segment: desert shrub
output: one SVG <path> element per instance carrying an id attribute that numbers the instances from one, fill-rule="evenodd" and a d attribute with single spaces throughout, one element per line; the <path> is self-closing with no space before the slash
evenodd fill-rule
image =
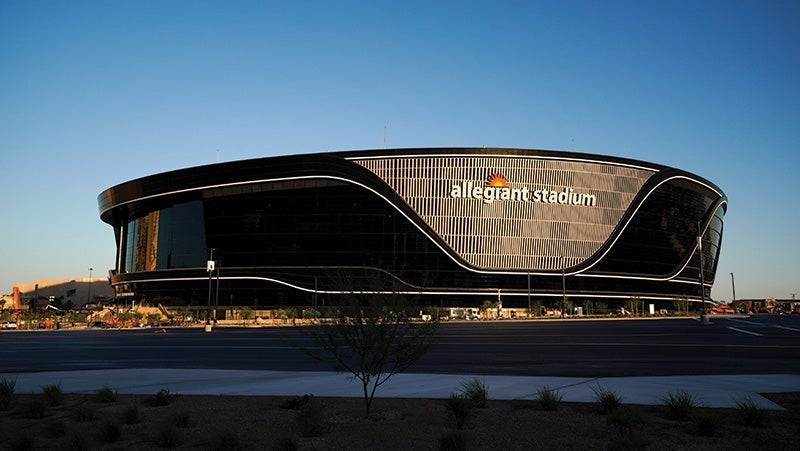
<path id="1" fill-rule="evenodd" d="M 123 422 L 128 425 L 136 424 L 141 421 L 141 415 L 139 407 L 136 405 L 129 405 L 123 412 L 122 417 L 123 415 Z"/>
<path id="2" fill-rule="evenodd" d="M 232 431 L 224 431 L 217 436 L 213 441 L 212 451 L 236 451 L 243 450 L 244 446 L 236 433 Z"/>
<path id="3" fill-rule="evenodd" d="M 175 448 L 181 445 L 182 441 L 181 433 L 172 421 L 167 421 L 161 425 L 157 433 L 156 442 L 159 447 L 168 448 Z"/>
<path id="4" fill-rule="evenodd" d="M 13 436 L 7 445 L 9 450 L 14 451 L 31 451 L 35 449 L 35 441 L 33 437 L 28 432 L 24 432 Z"/>
<path id="5" fill-rule="evenodd" d="M 460 430 L 464 428 L 468 419 L 472 416 L 474 405 L 473 401 L 460 394 L 452 393 L 446 403 L 446 406 L 449 412 L 451 412 L 456 422 L 456 427 Z"/>
<path id="6" fill-rule="evenodd" d="M 550 411 L 554 411 L 558 409 L 559 405 L 563 398 L 563 394 L 561 394 L 558 390 L 554 390 L 547 387 L 542 387 L 537 390 L 537 400 L 540 406 L 543 410 Z"/>
<path id="7" fill-rule="evenodd" d="M 106 443 L 116 442 L 121 438 L 122 434 L 122 425 L 115 421 L 105 421 L 100 428 L 100 436 L 102 441 Z"/>
<path id="8" fill-rule="evenodd" d="M 58 385 L 47 385 L 42 387 L 42 391 L 46 401 L 48 405 L 53 406 L 58 406 L 61 402 L 63 397 L 62 388 Z"/>
<path id="9" fill-rule="evenodd" d="M 118 396 L 117 392 L 112 389 L 108 386 L 104 386 L 104 387 L 95 392 L 94 399 L 95 402 L 104 403 L 114 403 L 118 401 Z"/>
<path id="10" fill-rule="evenodd" d="M 171 404 L 175 395 L 171 394 L 167 389 L 161 389 L 155 394 L 144 399 L 144 403 L 149 406 L 154 407 L 166 406 Z"/>
<path id="11" fill-rule="evenodd" d="M 7 410 L 9 407 L 13 396 L 15 391 L 16 383 L 16 379 L 9 379 L 4 377 L 0 379 L 0 410 Z"/>
<path id="12" fill-rule="evenodd" d="M 91 449 L 91 445 L 90 441 L 86 435 L 79 433 L 73 433 L 65 439 L 62 445 L 61 449 L 65 451 L 88 451 Z"/>
<path id="13" fill-rule="evenodd" d="M 752 398 L 747 397 L 747 398 L 737 401 L 736 406 L 740 422 L 745 426 L 754 427 L 762 427 L 764 424 L 766 415 L 764 410 L 758 407 L 758 406 Z M 800 428 L 800 423 L 798 423 L 798 428 Z"/>
<path id="14" fill-rule="evenodd" d="M 295 420 L 300 433 L 304 437 L 316 437 L 323 434 L 325 425 L 324 410 L 323 404 L 315 398 L 311 398 L 302 408 L 298 410 Z"/>
<path id="15" fill-rule="evenodd" d="M 195 422 L 191 415 L 188 411 L 182 410 L 173 414 L 172 419 L 175 425 L 179 428 L 188 428 L 194 426 Z"/>
<path id="16" fill-rule="evenodd" d="M 697 436 L 710 437 L 714 436 L 717 429 L 717 425 L 713 418 L 705 415 L 698 418 L 693 422 L 692 426 L 689 430 L 690 433 Z"/>
<path id="17" fill-rule="evenodd" d="M 88 405 L 80 405 L 75 408 L 72 413 L 73 419 L 78 422 L 90 422 L 95 420 L 96 416 L 94 408 Z"/>
<path id="18" fill-rule="evenodd" d="M 662 400 L 662 404 L 666 411 L 666 414 L 669 419 L 676 420 L 685 421 L 689 419 L 695 407 L 697 407 L 697 403 L 692 395 L 688 391 L 682 390 L 674 394 L 669 392 Z"/>
<path id="19" fill-rule="evenodd" d="M 291 398 L 287 400 L 280 404 L 280 408 L 288 410 L 298 410 L 304 406 L 313 398 L 313 394 L 306 394 L 301 397 L 297 397 Z"/>
<path id="20" fill-rule="evenodd" d="M 615 392 L 598 386 L 593 388 L 592 389 L 594 393 L 596 402 L 597 402 L 600 412 L 604 414 L 610 414 L 619 408 L 622 403 L 622 398 Z"/>
<path id="21" fill-rule="evenodd" d="M 50 438 L 59 438 L 65 436 L 66 432 L 66 425 L 63 421 L 57 420 L 48 422 L 45 426 L 45 435 Z"/>
<path id="22" fill-rule="evenodd" d="M 44 401 L 35 399 L 26 403 L 23 409 L 23 414 L 26 418 L 35 419 L 39 419 L 44 418 L 46 414 L 47 406 Z"/>
<path id="23" fill-rule="evenodd" d="M 460 430 L 450 430 L 439 438 L 439 449 L 443 451 L 462 451 L 467 449 L 467 437 L 465 432 Z"/>
<path id="24" fill-rule="evenodd" d="M 612 451 L 642 451 L 650 449 L 650 441 L 638 431 L 633 429 L 626 429 L 617 432 L 611 439 L 607 446 L 607 450 Z"/>
<path id="25" fill-rule="evenodd" d="M 472 401 L 476 408 L 486 408 L 488 397 L 488 387 L 485 382 L 476 377 L 468 381 L 462 382 L 461 387 L 462 388 L 461 392 L 463 396 Z"/>

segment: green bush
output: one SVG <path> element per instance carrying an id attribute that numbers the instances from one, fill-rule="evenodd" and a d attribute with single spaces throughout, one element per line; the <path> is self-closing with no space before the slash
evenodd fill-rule
<path id="1" fill-rule="evenodd" d="M 764 425 L 766 414 L 764 410 L 758 407 L 754 400 L 748 397 L 748 398 L 743 399 L 736 402 L 736 406 L 741 424 L 751 427 L 761 427 Z"/>
<path id="2" fill-rule="evenodd" d="M 94 402 L 105 403 L 113 403 L 117 402 L 118 398 L 118 393 L 106 385 L 95 393 L 94 398 Z"/>
<path id="3" fill-rule="evenodd" d="M 558 409 L 559 405 L 563 398 L 563 394 L 561 394 L 558 390 L 554 390 L 547 387 L 542 387 L 537 390 L 537 400 L 540 406 L 543 410 L 550 411 L 554 411 Z"/>
<path id="4" fill-rule="evenodd" d="M 592 387 L 600 412 L 607 415 L 618 409 L 622 404 L 622 398 L 615 392 L 598 386 L 593 388 Z"/>
<path id="5" fill-rule="evenodd" d="M 439 449 L 443 451 L 463 451 L 467 449 L 467 436 L 465 432 L 460 430 L 450 430 L 439 438 Z"/>
<path id="6" fill-rule="evenodd" d="M 9 407 L 13 396 L 15 391 L 16 383 L 16 379 L 9 379 L 4 377 L 0 379 L 0 410 L 7 410 Z"/>
<path id="7" fill-rule="evenodd" d="M 295 421 L 303 437 L 317 437 L 324 433 L 325 426 L 324 407 L 320 401 L 315 398 L 311 398 L 296 414 Z"/>
<path id="8" fill-rule="evenodd" d="M 662 404 L 666 410 L 666 414 L 669 419 L 676 420 L 685 421 L 689 419 L 695 407 L 697 407 L 697 403 L 692 395 L 683 389 L 675 394 L 669 392 L 662 400 Z"/>
<path id="9" fill-rule="evenodd" d="M 456 422 L 456 427 L 460 430 L 464 428 L 468 420 L 473 415 L 474 404 L 472 400 L 460 394 L 451 393 L 446 405 L 448 410 L 452 413 Z"/>
<path id="10" fill-rule="evenodd" d="M 476 377 L 468 381 L 461 382 L 461 392 L 464 397 L 472 401 L 475 407 L 482 408 L 486 407 L 488 399 L 488 387 L 485 382 Z"/>
<path id="11" fill-rule="evenodd" d="M 61 402 L 63 397 L 62 388 L 58 385 L 47 385 L 42 387 L 42 391 L 46 401 L 48 405 L 53 406 L 58 406 Z"/>
<path id="12" fill-rule="evenodd" d="M 145 398 L 144 403 L 151 407 L 155 407 L 166 406 L 171 404 L 175 395 L 171 394 L 168 390 L 162 389 L 155 394 L 149 397 Z"/>

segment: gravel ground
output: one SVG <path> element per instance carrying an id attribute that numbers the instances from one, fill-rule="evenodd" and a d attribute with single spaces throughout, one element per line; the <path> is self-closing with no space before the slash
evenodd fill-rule
<path id="1" fill-rule="evenodd" d="M 786 407 L 787 411 L 764 411 L 765 418 L 763 427 L 743 426 L 739 420 L 740 411 L 733 409 L 695 409 L 690 420 L 683 421 L 667 419 L 662 406 L 622 406 L 623 413 L 610 417 L 602 414 L 594 404 L 561 403 L 556 411 L 545 411 L 534 401 L 489 401 L 486 408 L 474 408 L 463 430 L 457 430 L 455 418 L 443 400 L 409 399 L 375 399 L 371 419 L 365 419 L 363 400 L 347 398 L 314 398 L 302 407 L 303 399 L 282 397 L 167 396 L 168 405 L 152 407 L 144 396 L 119 396 L 116 402 L 99 402 L 91 395 L 63 395 L 58 406 L 45 406 L 44 395 L 15 395 L 8 410 L 0 411 L 0 446 L 7 449 L 87 449 L 132 450 L 162 448 L 193 449 L 440 450 L 442 438 L 448 435 L 454 442 L 463 441 L 465 449 L 486 450 L 640 449 L 663 450 L 687 449 L 706 450 L 797 450 L 800 445 L 800 393 L 769 395 L 772 400 Z M 124 421 L 125 413 L 131 409 L 139 412 L 139 421 L 130 425 Z"/>

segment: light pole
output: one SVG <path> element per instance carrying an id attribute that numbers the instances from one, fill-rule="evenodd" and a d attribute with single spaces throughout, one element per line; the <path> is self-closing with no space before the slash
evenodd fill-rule
<path id="1" fill-rule="evenodd" d="M 212 282 L 213 274 L 215 267 L 215 263 L 213 258 L 214 248 L 210 248 L 209 260 L 207 262 L 207 271 L 209 276 L 208 285 L 208 297 L 206 317 L 205 332 L 212 332 L 212 325 L 210 319 L 211 304 L 212 288 Z"/>
<path id="2" fill-rule="evenodd" d="M 732 294 L 733 298 L 732 301 L 736 302 L 735 285 L 734 278 L 734 274 L 732 271 L 730 274 L 731 278 L 732 288 Z"/>
<path id="3" fill-rule="evenodd" d="M 89 269 L 88 267 L 89 275 L 89 283 L 87 293 L 87 304 L 90 303 L 91 295 L 92 275 L 93 268 L 91 266 Z"/>
<path id="4" fill-rule="evenodd" d="M 560 258 L 560 263 L 562 271 L 562 289 L 561 312 L 561 316 L 563 319 L 564 315 L 564 311 L 566 299 L 565 284 L 565 267 L 564 258 L 562 255 Z"/>

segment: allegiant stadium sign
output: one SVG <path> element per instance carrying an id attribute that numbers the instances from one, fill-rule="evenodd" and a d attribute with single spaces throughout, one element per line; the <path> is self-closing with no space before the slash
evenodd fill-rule
<path id="1" fill-rule="evenodd" d="M 468 181 L 453 184 L 450 193 L 450 197 L 460 199 L 475 199 L 491 205 L 494 201 L 519 201 L 594 207 L 597 201 L 595 194 L 576 193 L 573 188 L 566 187 L 562 190 L 550 189 L 531 189 L 527 187 L 515 188 L 510 187 L 506 178 L 499 174 L 493 174 L 484 183 Z"/>

